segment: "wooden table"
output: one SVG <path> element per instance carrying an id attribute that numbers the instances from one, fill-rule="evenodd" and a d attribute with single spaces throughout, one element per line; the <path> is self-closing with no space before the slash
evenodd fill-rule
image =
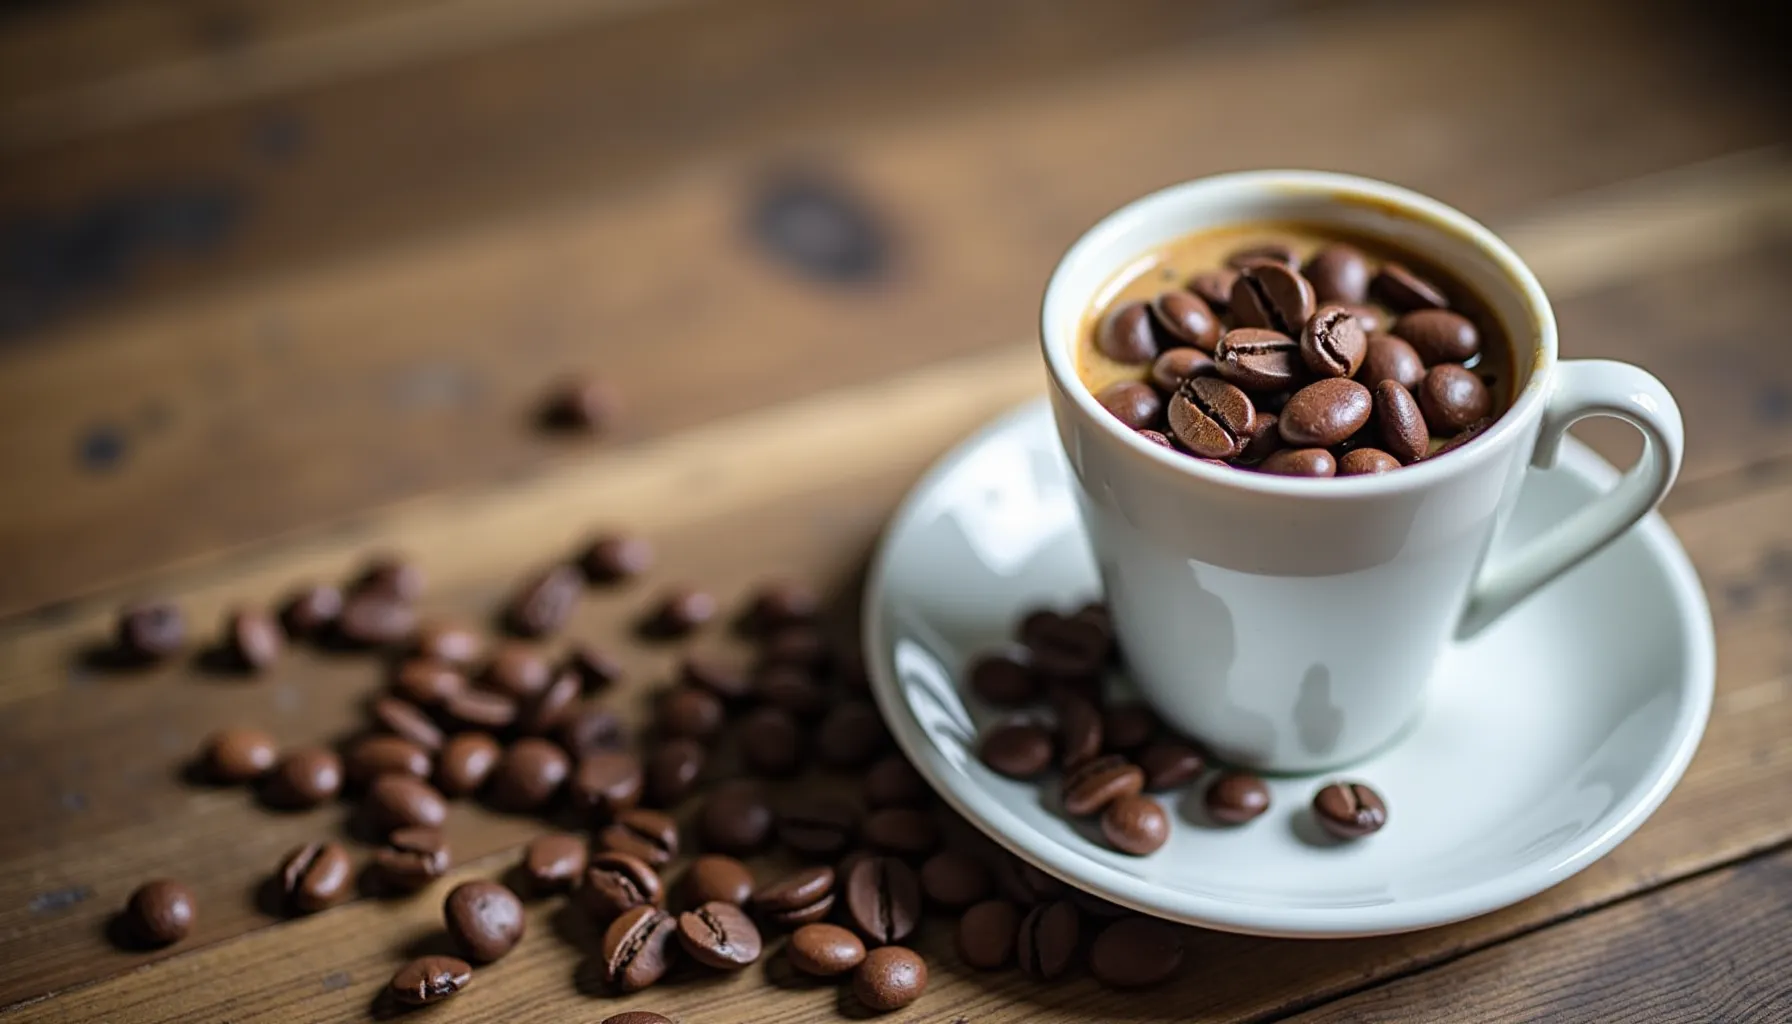
<path id="1" fill-rule="evenodd" d="M 1751 11 L 1568 0 L 1418 4 L 828 0 L 198 0 L 158 3 L 16 4 L 0 17 L 0 959 L 0 1001 L 13 1021 L 361 1020 L 406 952 L 437 943 L 440 896 L 356 902 L 295 921 L 261 912 L 251 895 L 287 847 L 339 829 L 343 808 L 273 816 L 239 792 L 186 785 L 181 766 L 211 728 L 258 722 L 293 744 L 348 735 L 379 672 L 369 661 L 296 651 L 261 680 L 208 675 L 186 665 L 128 677 L 96 671 L 88 658 L 124 598 L 170 594 L 206 634 L 230 603 L 267 601 L 299 579 L 341 577 L 371 550 L 406 551 L 429 573 L 429 612 L 484 617 L 522 570 L 559 556 L 604 523 L 642 529 L 664 552 L 655 580 L 695 579 L 732 602 L 770 573 L 811 580 L 847 609 L 882 520 L 925 464 L 979 422 L 1041 389 L 1030 334 L 1040 284 L 1060 249 L 1104 210 L 1163 183 L 1225 169 L 1289 164 L 1341 168 L 1412 184 L 1487 220 L 1530 260 L 1557 302 L 1567 355 L 1629 358 L 1668 381 L 1688 417 L 1688 460 L 1666 512 L 1704 578 L 1718 626 L 1719 692 L 1704 744 L 1676 793 L 1630 841 L 1573 880 L 1514 907 L 1447 928 L 1365 941 L 1294 942 L 1194 933 L 1184 976 L 1147 995 L 1115 995 L 1083 975 L 1050 987 L 959 966 L 944 921 L 925 929 L 931 990 L 895 1020 L 1792 1020 L 1792 350 L 1782 336 L 1792 259 L 1792 156 L 1786 150 L 1784 61 Z M 617 1000 L 601 994 L 577 916 L 540 904 L 527 942 L 431 1020 L 596 1021 L 624 1007 L 656 1007 L 687 1022 L 820 1021 L 860 1012 L 832 987 L 795 984 L 775 965 Z M 115 949 L 104 930 L 134 885 L 163 873 L 193 884 L 203 912 L 193 937 L 159 954 Z M 621 651 L 631 682 L 612 701 L 633 717 L 677 653 L 624 638 L 654 581 L 584 601 L 569 632 Z M 603 441 L 546 437 L 529 420 L 545 386 L 575 370 L 613 381 L 627 405 Z M 538 824 L 464 804 L 450 816 L 459 876 L 497 876 Z M 1616 430 L 1589 437 L 1617 461 L 1636 447 Z"/>

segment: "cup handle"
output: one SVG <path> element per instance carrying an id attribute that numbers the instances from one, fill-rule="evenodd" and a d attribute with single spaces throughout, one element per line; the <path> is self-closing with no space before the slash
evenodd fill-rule
<path id="1" fill-rule="evenodd" d="M 1602 414 L 1624 420 L 1641 432 L 1645 442 L 1641 456 L 1609 492 L 1516 551 L 1484 565 L 1471 591 L 1457 630 L 1458 641 L 1472 637 L 1526 597 L 1620 536 L 1660 502 L 1674 481 L 1682 461 L 1684 436 L 1681 414 L 1672 395 L 1654 376 L 1636 366 L 1609 360 L 1571 360 L 1559 364 L 1530 465 L 1544 469 L 1553 467 L 1568 426 L 1585 417 Z"/>

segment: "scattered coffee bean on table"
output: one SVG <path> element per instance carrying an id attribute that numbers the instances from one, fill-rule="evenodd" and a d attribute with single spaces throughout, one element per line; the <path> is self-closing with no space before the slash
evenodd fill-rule
<path id="1" fill-rule="evenodd" d="M 275 765 L 278 759 L 277 743 L 271 735 L 259 729 L 239 727 L 221 730 L 207 739 L 200 755 L 199 763 L 206 776 L 216 782 L 228 784 L 252 782 L 266 775 Z"/>
<path id="2" fill-rule="evenodd" d="M 1035 906 L 1021 919 L 1016 940 L 1016 959 L 1022 971 L 1035 979 L 1050 981 L 1068 972 L 1077 951 L 1080 939 L 1080 915 L 1073 904 L 1061 900 Z"/>
<path id="3" fill-rule="evenodd" d="M 720 698 L 710 691 L 695 686 L 681 685 L 662 692 L 656 710 L 656 722 L 664 736 L 703 739 L 713 738 L 720 730 L 724 719 L 724 709 Z"/>
<path id="4" fill-rule="evenodd" d="M 956 936 L 956 947 L 960 957 L 968 966 L 980 970 L 996 970 L 1006 966 L 1013 956 L 1021 918 L 1021 911 L 1014 903 L 1004 900 L 988 900 L 969 907 L 960 918 Z"/>
<path id="5" fill-rule="evenodd" d="M 347 588 L 351 596 L 374 595 L 392 598 L 405 604 L 413 604 L 423 596 L 426 580 L 420 565 L 397 555 L 381 555 L 369 559 Z"/>
<path id="6" fill-rule="evenodd" d="M 1226 824 L 1243 824 L 1263 814 L 1269 807 L 1270 795 L 1266 784 L 1258 777 L 1244 773 L 1228 772 L 1220 775 L 1209 786 L 1204 797 L 1204 805 L 1209 815 L 1216 821 Z"/>
<path id="7" fill-rule="evenodd" d="M 394 975 L 388 987 L 393 997 L 401 1003 L 411 1006 L 425 1006 L 441 1002 L 463 991 L 472 981 L 472 969 L 465 961 L 452 957 L 435 955 L 417 958 L 404 965 Z"/>
<path id="8" fill-rule="evenodd" d="M 416 634 L 414 649 L 416 655 L 430 661 L 462 669 L 478 664 L 485 656 L 487 646 L 484 637 L 471 627 L 457 622 L 441 620 L 432 620 L 422 624 Z"/>
<path id="9" fill-rule="evenodd" d="M 614 533 L 598 536 L 591 541 L 578 561 L 589 582 L 600 584 L 616 583 L 635 578 L 647 572 L 655 560 L 654 548 L 646 539 L 629 534 Z"/>
<path id="10" fill-rule="evenodd" d="M 265 670 L 278 660 L 285 646 L 285 637 L 275 616 L 258 609 L 245 608 L 232 610 L 225 618 L 220 645 L 238 668 L 253 672 Z"/>
<path id="11" fill-rule="evenodd" d="M 145 883 L 133 892 L 126 906 L 124 924 L 126 929 L 135 940 L 148 945 L 164 946 L 183 940 L 191 931 L 196 921 L 196 902 L 192 892 L 186 885 L 172 879 L 157 879 Z"/>
<path id="12" fill-rule="evenodd" d="M 264 782 L 262 790 L 263 799 L 274 806 L 287 809 L 303 809 L 316 806 L 340 793 L 343 781 L 343 771 L 340 759 L 333 751 L 319 747 L 307 747 L 290 751 L 279 760 Z"/>
<path id="13" fill-rule="evenodd" d="M 859 1001 L 869 1008 L 882 1012 L 892 1011 L 910 1005 L 924 993 L 928 980 L 928 973 L 925 961 L 913 951 L 899 946 L 886 946 L 869 951 L 854 972 L 853 991 Z"/>
<path id="14" fill-rule="evenodd" d="M 710 622 L 717 614 L 719 607 L 714 596 L 704 591 L 689 587 L 675 587 L 664 592 L 650 610 L 642 625 L 642 632 L 650 637 L 675 638 L 686 636 Z"/>
<path id="15" fill-rule="evenodd" d="M 630 1011 L 606 1017 L 600 1024 L 678 1024 L 673 1019 L 657 1013 L 642 1011 Z"/>
<path id="16" fill-rule="evenodd" d="M 649 754 L 645 769 L 645 789 L 648 802 L 655 806 L 670 807 L 681 802 L 696 789 L 702 778 L 707 759 L 707 749 L 700 741 L 688 738 L 674 738 L 659 745 Z"/>
<path id="17" fill-rule="evenodd" d="M 871 808 L 923 806 L 932 794 L 926 782 L 902 754 L 892 754 L 882 758 L 871 766 L 866 773 L 863 787 L 865 800 Z"/>
<path id="18" fill-rule="evenodd" d="M 616 390 L 605 381 L 584 377 L 571 377 L 555 385 L 544 399 L 540 414 L 542 425 L 557 431 L 597 434 L 606 430 L 616 416 L 619 400 Z"/>
<path id="19" fill-rule="evenodd" d="M 348 644 L 363 648 L 394 647 L 409 643 L 416 629 L 417 613 L 414 607 L 401 598 L 383 590 L 373 590 L 354 594 L 348 597 L 334 624 L 337 637 Z"/>
<path id="20" fill-rule="evenodd" d="M 922 917 L 922 896 L 919 880 L 913 870 L 897 857 L 875 856 L 864 859 L 854 866 L 844 881 L 847 915 L 854 928 L 873 943 L 886 944 L 900 942 L 915 932 Z"/>
<path id="21" fill-rule="evenodd" d="M 1103 984 L 1113 988 L 1132 989 L 1154 986 L 1170 979 L 1180 970 L 1184 961 L 1186 945 L 1183 929 L 1165 922 L 1138 916 L 1129 916 L 1111 923 L 1098 934 L 1090 950 L 1089 963 L 1091 973 Z"/>
<path id="22" fill-rule="evenodd" d="M 295 912 L 312 914 L 341 902 L 351 894 L 353 887 L 353 865 L 347 850 L 337 842 L 310 842 L 290 852 L 281 864 L 277 876 L 286 905 Z"/>
<path id="23" fill-rule="evenodd" d="M 1360 838 L 1380 830 L 1387 822 L 1386 807 L 1379 795 L 1368 786 L 1355 782 L 1334 782 L 1323 787 L 1315 796 L 1312 806 L 1315 817 L 1320 825 L 1334 837 L 1347 840 Z"/>
<path id="24" fill-rule="evenodd" d="M 609 851 L 593 853 L 582 885 L 577 891 L 581 902 L 588 913 L 599 922 L 607 922 L 636 907 L 660 904 L 663 897 L 663 884 L 657 872 L 645 862 L 631 855 Z"/>
<path id="25" fill-rule="evenodd" d="M 397 829 L 388 836 L 387 845 L 375 853 L 375 863 L 384 882 L 398 892 L 416 892 L 446 874 L 451 865 L 451 851 L 440 829 L 425 827 Z"/>
<path id="26" fill-rule="evenodd" d="M 404 738 L 432 754 L 440 750 L 444 739 L 443 731 L 417 706 L 393 697 L 379 697 L 374 700 L 370 707 L 372 718 L 380 727 L 393 734 Z"/>
<path id="27" fill-rule="evenodd" d="M 682 883 L 683 895 L 686 905 L 700 905 L 713 902 L 722 902 L 741 906 L 751 897 L 755 885 L 752 872 L 743 862 L 730 856 L 715 854 L 705 854 L 694 859 L 685 872 Z"/>
<path id="28" fill-rule="evenodd" d="M 986 899 L 993 889 L 993 881 L 989 870 L 982 861 L 966 853 L 955 850 L 948 850 L 932 855 L 921 867 L 920 877 L 924 894 L 932 903 L 949 910 L 959 910 Z"/>
<path id="29" fill-rule="evenodd" d="M 789 851 L 805 857 L 820 859 L 835 857 L 845 852 L 859 831 L 859 816 L 854 807 L 842 801 L 825 797 L 803 796 L 791 798 L 778 813 L 776 830 L 778 839 Z"/>
<path id="30" fill-rule="evenodd" d="M 280 619 L 289 636 L 297 638 L 317 638 L 333 626 L 341 612 L 344 602 L 343 594 L 337 587 L 324 584 L 308 584 L 293 590 L 280 606 Z"/>
<path id="31" fill-rule="evenodd" d="M 658 982 L 670 967 L 674 946 L 672 942 L 679 929 L 675 919 L 656 906 L 642 905 L 627 911 L 613 921 L 604 933 L 601 948 L 606 977 L 610 984 L 623 993 L 638 991 Z"/>
<path id="32" fill-rule="evenodd" d="M 925 812 L 910 808 L 890 808 L 871 813 L 866 817 L 861 830 L 862 838 L 874 850 L 898 855 L 910 860 L 918 860 L 932 853 L 939 846 L 939 832 L 931 816 Z"/>
<path id="33" fill-rule="evenodd" d="M 432 772 L 430 753 L 411 741 L 395 735 L 381 733 L 363 736 L 350 745 L 344 763 L 348 781 L 363 785 L 380 775 L 391 773 L 407 774 L 426 780 Z"/>
<path id="34" fill-rule="evenodd" d="M 554 632 L 561 628 L 573 610 L 583 591 L 583 581 L 578 570 L 567 564 L 556 564 L 527 579 L 512 596 L 504 612 L 504 625 L 519 636 L 538 637 Z"/>
<path id="35" fill-rule="evenodd" d="M 710 901 L 678 916 L 679 940 L 688 955 L 701 964 L 718 970 L 737 970 L 755 962 L 760 956 L 763 946 L 759 930 L 743 910 L 733 902 Z"/>
<path id="36" fill-rule="evenodd" d="M 374 779 L 369 785 L 364 805 L 373 823 L 385 832 L 414 827 L 439 828 L 447 818 L 447 800 L 426 782 L 412 775 L 403 773 L 387 773 Z"/>
<path id="37" fill-rule="evenodd" d="M 427 657 L 411 657 L 400 663 L 393 676 L 391 690 L 393 696 L 421 708 L 437 708 L 450 698 L 464 692 L 468 685 L 466 677 L 460 669 L 448 663 Z"/>
<path id="38" fill-rule="evenodd" d="M 585 839 L 575 835 L 560 833 L 537 836 L 526 846 L 521 865 L 523 872 L 536 894 L 549 894 L 569 891 L 585 872 L 590 857 Z"/>
<path id="39" fill-rule="evenodd" d="M 490 963 L 509 953 L 523 937 L 526 927 L 522 903 L 511 890 L 495 882 L 475 880 L 460 884 L 450 892 L 444 903 L 444 920 L 448 933 L 473 963 Z"/>
<path id="40" fill-rule="evenodd" d="M 853 970 L 865 959 L 867 951 L 862 941 L 852 931 L 836 925 L 824 923 L 811 923 L 798 928 L 791 936 L 787 945 L 787 956 L 793 967 L 806 974 L 821 977 L 835 976 Z"/>
<path id="41" fill-rule="evenodd" d="M 454 797 L 471 795 L 480 789 L 495 769 L 502 755 L 502 748 L 492 736 L 481 732 L 461 732 L 447 739 L 438 757 L 435 775 L 436 784 L 443 794 Z"/>
<path id="42" fill-rule="evenodd" d="M 817 866 L 799 870 L 757 889 L 749 899 L 753 909 L 769 922 L 788 927 L 806 925 L 820 920 L 827 915 L 836 902 L 835 890 L 837 874 L 833 868 Z"/>
<path id="43" fill-rule="evenodd" d="M 179 653 L 185 642 L 185 628 L 184 617 L 177 606 L 164 601 L 147 601 L 127 605 L 120 611 L 117 622 L 116 639 L 118 650 L 126 657 L 136 661 L 149 662 L 159 661 Z"/>
<path id="44" fill-rule="evenodd" d="M 699 835 L 705 847 L 718 852 L 740 855 L 755 852 L 765 844 L 772 832 L 774 816 L 763 789 L 756 783 L 745 780 L 734 780 L 713 788 L 705 801 L 698 818 Z"/>
<path id="45" fill-rule="evenodd" d="M 597 841 L 606 850 L 630 855 L 656 867 L 664 866 L 677 858 L 680 846 L 677 822 L 661 812 L 638 808 L 617 813 L 614 821 L 598 832 Z"/>
<path id="46" fill-rule="evenodd" d="M 506 811 L 523 812 L 538 810 L 547 805 L 560 791 L 572 770 L 570 759 L 558 744 L 536 737 L 524 737 L 511 744 L 504 752 L 489 781 L 488 792 L 493 805 Z"/>

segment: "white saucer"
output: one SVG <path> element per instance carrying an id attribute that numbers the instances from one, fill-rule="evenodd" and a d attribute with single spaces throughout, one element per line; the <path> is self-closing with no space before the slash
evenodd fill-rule
<path id="1" fill-rule="evenodd" d="M 1000 716 L 962 688 L 957 677 L 975 653 L 1003 644 L 1024 610 L 1043 605 L 1068 611 L 1099 594 L 1095 568 L 1082 536 L 1070 489 L 1074 486 L 1045 403 L 1040 400 L 998 420 L 945 457 L 912 491 L 887 530 L 866 596 L 865 633 L 876 699 L 906 754 L 952 807 L 1014 853 L 1078 887 L 1143 912 L 1215 929 L 1275 936 L 1338 937 L 1409 931 L 1478 915 L 1526 898 L 1582 870 L 1633 832 L 1663 800 L 1688 764 L 1705 726 L 1714 685 L 1711 617 L 1694 572 L 1667 524 L 1655 516 L 1472 641 L 1447 652 L 1425 712 L 1407 737 L 1346 773 L 1377 788 L 1389 804 L 1389 824 L 1356 844 L 1329 843 L 1306 810 L 1320 778 L 1275 778 L 1271 811 L 1241 828 L 1218 828 L 1202 822 L 1198 783 L 1162 797 L 1175 825 L 1166 847 L 1143 859 L 1111 851 L 1089 825 L 1057 814 L 1054 779 L 1041 786 L 996 776 L 974 756 L 978 730 Z M 1614 482 L 1616 472 L 1586 448 L 1569 443 L 1555 471 L 1533 472 L 1505 537 L 1517 542 L 1552 524 Z"/>

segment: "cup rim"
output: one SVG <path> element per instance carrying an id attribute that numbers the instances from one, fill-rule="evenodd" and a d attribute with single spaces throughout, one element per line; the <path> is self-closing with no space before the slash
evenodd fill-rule
<path id="1" fill-rule="evenodd" d="M 1551 304 L 1534 274 L 1508 245 L 1485 226 L 1452 207 L 1410 189 L 1362 176 L 1296 169 L 1275 169 L 1234 172 L 1189 180 L 1147 194 L 1104 216 L 1071 244 L 1055 265 L 1041 300 L 1039 337 L 1052 384 L 1099 430 L 1161 470 L 1239 492 L 1330 500 L 1351 500 L 1419 490 L 1483 467 L 1542 413 L 1558 356 L 1557 328 Z M 1061 339 L 1052 328 L 1047 312 L 1072 285 L 1067 276 L 1072 265 L 1167 206 L 1182 204 L 1213 191 L 1306 195 L 1383 210 L 1459 237 L 1480 251 L 1506 278 L 1531 316 L 1529 326 L 1535 329 L 1536 342 L 1526 383 L 1503 414 L 1480 436 L 1441 457 L 1427 458 L 1394 472 L 1343 477 L 1313 478 L 1282 476 L 1209 465 L 1186 454 L 1150 442 L 1106 412 L 1078 376 L 1075 365 L 1076 338 Z"/>

